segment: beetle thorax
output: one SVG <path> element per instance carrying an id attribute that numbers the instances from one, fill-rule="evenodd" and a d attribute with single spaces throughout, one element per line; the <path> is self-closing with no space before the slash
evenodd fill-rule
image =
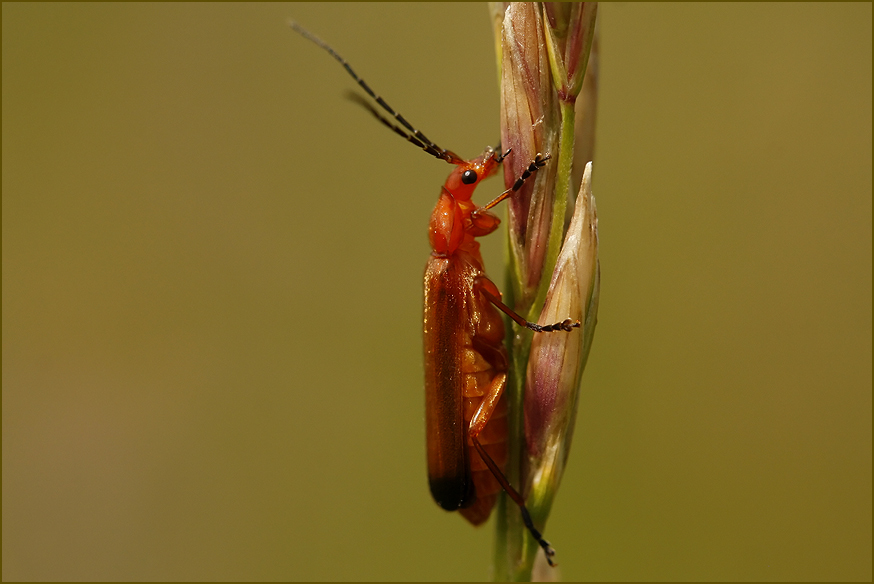
<path id="1" fill-rule="evenodd" d="M 457 200 L 444 189 L 432 213 L 429 225 L 429 241 L 435 254 L 443 256 L 453 255 L 460 249 L 474 252 L 478 256 L 477 251 L 479 247 L 472 232 L 473 228 L 471 217 L 472 212 L 478 207 L 469 200 Z"/>

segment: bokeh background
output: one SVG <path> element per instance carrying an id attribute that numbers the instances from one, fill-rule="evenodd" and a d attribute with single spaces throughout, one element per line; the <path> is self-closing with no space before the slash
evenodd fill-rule
<path id="1" fill-rule="evenodd" d="M 426 221 L 449 167 L 412 148 L 342 97 L 354 84 L 333 60 L 285 26 L 292 16 L 334 45 L 381 94 L 437 143 L 470 157 L 497 140 L 499 103 L 490 22 L 485 4 L 2 4 L 2 575 L 4 580 L 343 580 L 486 579 L 493 527 L 475 529 L 432 503 L 425 481 L 421 344 L 421 278 L 427 255 Z M 594 182 L 600 220 L 602 287 L 599 325 L 586 373 L 570 465 L 546 532 L 557 548 L 565 580 L 870 580 L 872 576 L 872 193 L 872 4 L 647 4 L 602 5 L 600 79 Z M 503 239 L 485 239 L 488 270 L 500 283 Z M 501 189 L 497 179 L 478 194 L 485 201 Z"/>

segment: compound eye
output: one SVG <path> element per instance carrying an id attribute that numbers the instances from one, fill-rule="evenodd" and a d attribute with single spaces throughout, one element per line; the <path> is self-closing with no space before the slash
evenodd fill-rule
<path id="1" fill-rule="evenodd" d="M 461 179 L 463 183 L 468 185 L 473 184 L 477 181 L 478 178 L 476 172 L 472 170 L 466 170 L 462 175 Z"/>

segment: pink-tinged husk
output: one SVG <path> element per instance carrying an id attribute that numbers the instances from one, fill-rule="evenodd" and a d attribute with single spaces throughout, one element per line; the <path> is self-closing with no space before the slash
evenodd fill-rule
<path id="1" fill-rule="evenodd" d="M 586 2 L 582 3 L 544 3 L 547 24 L 546 31 L 546 42 L 554 81 L 562 101 L 573 102 L 581 90 L 586 72 L 590 49 L 594 35 L 597 12 L 597 2 Z"/>
<path id="2" fill-rule="evenodd" d="M 599 292 L 597 213 L 591 189 L 592 167 L 591 161 L 586 167 L 572 220 L 559 256 L 539 323 L 546 324 L 560 321 L 568 317 L 581 320 L 583 330 L 569 333 L 545 333 L 534 336 L 529 357 L 524 402 L 525 433 L 527 443 L 528 467 L 525 491 L 528 507 L 536 521 L 545 519 L 563 472 L 570 446 L 575 418 L 581 377 L 586 363 L 596 323 Z"/>
<path id="3" fill-rule="evenodd" d="M 505 184 L 511 186 L 537 154 L 557 156 L 559 137 L 559 112 L 556 94 L 552 81 L 541 13 L 535 3 L 513 3 L 507 8 L 503 21 L 501 83 L 502 116 L 501 121 L 501 143 L 504 150 L 511 149 L 512 153 L 504 164 Z M 541 278 L 551 222 L 557 167 L 554 160 L 543 168 L 510 199 L 508 204 L 511 259 L 516 288 L 513 292 L 516 308 L 525 312 L 532 302 Z"/>

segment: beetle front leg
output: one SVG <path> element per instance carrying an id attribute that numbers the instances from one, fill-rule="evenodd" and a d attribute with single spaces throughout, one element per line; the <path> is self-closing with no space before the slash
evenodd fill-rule
<path id="1" fill-rule="evenodd" d="M 555 566 L 553 559 L 555 551 L 548 542 L 534 526 L 529 513 L 522 497 L 511 485 L 498 466 L 480 443 L 478 438 L 493 414 L 507 383 L 507 373 L 499 373 L 492 381 L 483 397 L 479 407 L 471 420 L 469 428 L 469 436 L 480 456 L 501 486 L 520 509 L 523 521 L 534 539 L 543 549 L 547 560 L 550 566 Z"/>
<path id="2" fill-rule="evenodd" d="M 535 158 L 523 172 L 520 177 L 517 178 L 512 187 L 504 191 L 497 197 L 487 204 L 477 210 L 476 213 L 490 209 L 518 191 L 528 178 L 538 170 L 547 164 L 546 163 L 551 157 L 550 153 L 544 156 L 538 153 Z M 510 153 L 509 149 L 505 154 L 500 157 L 499 163 Z"/>

